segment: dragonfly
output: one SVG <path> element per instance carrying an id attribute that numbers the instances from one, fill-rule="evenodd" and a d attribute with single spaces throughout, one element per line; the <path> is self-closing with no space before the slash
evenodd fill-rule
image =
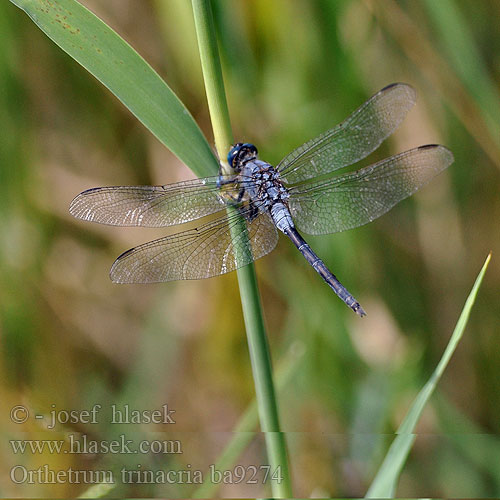
<path id="1" fill-rule="evenodd" d="M 315 235 L 335 233 L 364 225 L 381 216 L 399 202 L 411 195 L 454 161 L 452 152 L 442 145 L 432 144 L 417 147 L 354 171 L 333 175 L 336 171 L 355 164 L 377 149 L 383 141 L 396 130 L 416 101 L 416 91 L 406 83 L 396 83 L 387 86 L 375 94 L 340 124 L 295 149 L 274 166 L 258 158 L 257 148 L 251 143 L 237 143 L 231 147 L 227 158 L 232 174 L 202 178 L 158 186 L 117 186 L 92 188 L 81 193 L 70 203 L 70 213 L 78 219 L 115 226 L 168 227 L 214 215 L 198 227 L 154 240 L 130 249 L 119 256 L 111 267 L 110 278 L 115 283 L 148 283 L 207 278 L 224 274 L 251 263 L 272 251 L 277 245 L 279 231 L 287 236 L 316 271 L 344 303 L 360 316 L 367 314 L 359 303 L 310 247 L 299 232 Z"/>

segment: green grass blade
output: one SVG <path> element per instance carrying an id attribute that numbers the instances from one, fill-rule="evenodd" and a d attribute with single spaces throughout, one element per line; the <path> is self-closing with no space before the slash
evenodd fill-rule
<path id="1" fill-rule="evenodd" d="M 281 470 L 282 482 L 273 481 L 271 485 L 274 498 L 288 498 L 293 497 L 287 457 L 285 437 L 280 430 L 279 417 L 271 364 L 271 359 L 254 265 L 252 263 L 237 269 L 237 273 L 245 325 L 249 348 L 259 414 L 261 429 L 265 434 L 266 448 L 270 466 L 273 471 Z M 233 141 L 223 81 L 213 17 L 210 0 L 192 0 L 193 11 L 203 74 L 216 145 L 220 158 L 225 158 L 228 147 Z M 234 226 L 231 231 L 247 230 L 242 219 L 238 228 Z M 228 213 L 234 211 L 235 207 L 228 207 Z"/>
<path id="2" fill-rule="evenodd" d="M 14 4 L 26 12 L 39 28 L 53 41 L 101 82 L 166 146 L 199 176 L 214 175 L 218 170 L 217 161 L 200 129 L 186 108 L 168 86 L 146 61 L 114 31 L 87 9 L 75 0 L 9 0 Z"/>
<path id="3" fill-rule="evenodd" d="M 401 470 L 411 449 L 416 436 L 414 432 L 417 423 L 424 408 L 435 388 L 462 336 L 478 291 L 491 258 L 491 253 L 487 258 L 477 278 L 467 299 L 449 342 L 441 359 L 432 375 L 415 399 L 410 409 L 398 430 L 395 438 L 378 472 L 367 493 L 365 498 L 393 498 Z"/>

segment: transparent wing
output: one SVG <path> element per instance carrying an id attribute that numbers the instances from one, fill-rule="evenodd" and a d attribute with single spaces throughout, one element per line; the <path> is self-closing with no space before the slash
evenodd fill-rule
<path id="1" fill-rule="evenodd" d="M 378 92 L 366 102 L 340 125 L 307 142 L 287 155 L 279 164 L 277 168 L 283 180 L 289 184 L 295 183 L 323 175 L 352 164 L 362 159 L 375 150 L 390 135 L 395 131 L 415 102 L 416 94 L 413 88 L 407 84 L 397 83 L 388 86 Z"/>
<path id="2" fill-rule="evenodd" d="M 298 228 L 306 233 L 313 234 L 327 234 L 347 230 L 370 222 L 385 213 L 400 201 L 412 194 L 433 177 L 450 165 L 454 159 L 452 153 L 445 146 L 427 145 L 410 150 L 354 172 L 322 181 L 312 182 L 291 188 L 289 203 L 290 212 Z"/>
<path id="3" fill-rule="evenodd" d="M 230 196 L 237 197 L 238 186 L 234 184 L 226 184 L 222 191 L 217 187 L 217 177 L 202 178 L 161 186 L 134 186 L 100 187 L 87 190 L 81 193 L 71 202 L 69 210 L 71 214 L 77 218 L 89 221 L 116 226 L 132 226 L 161 227 L 175 225 L 194 220 L 201 217 L 215 213 L 225 208 L 224 196 Z"/>
<path id="4" fill-rule="evenodd" d="M 227 215 L 204 225 L 199 228 L 179 233 L 144 244 L 130 250 L 118 257 L 111 269 L 110 276 L 114 283 L 148 283 L 187 279 L 202 279 L 227 273 L 245 265 L 271 252 L 277 244 L 278 236 L 276 229 L 269 215 L 262 213 L 250 222 L 237 213 L 230 216 Z M 248 231 L 248 239 L 245 233 L 245 226 Z"/>

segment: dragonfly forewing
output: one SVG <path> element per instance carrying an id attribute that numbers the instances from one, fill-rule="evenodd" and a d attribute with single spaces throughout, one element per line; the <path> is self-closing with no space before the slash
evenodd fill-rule
<path id="1" fill-rule="evenodd" d="M 397 83 L 388 86 L 378 92 L 338 126 L 307 142 L 286 156 L 277 167 L 281 177 L 287 184 L 293 184 L 327 174 L 360 161 L 376 149 L 390 135 L 395 131 L 415 103 L 416 94 L 413 88 L 407 84 Z"/>
<path id="2" fill-rule="evenodd" d="M 453 154 L 446 147 L 438 145 L 426 145 L 401 153 L 359 170 L 326 180 L 307 183 L 290 188 L 289 204 L 290 212 L 297 227 L 305 233 L 317 235 L 326 234 L 347 230 L 368 223 L 384 214 L 400 201 L 411 195 L 436 175 L 448 167 L 454 161 Z"/>
<path id="3" fill-rule="evenodd" d="M 277 244 L 278 236 L 276 229 L 269 215 L 262 213 L 252 220 L 248 220 L 235 211 L 232 215 L 227 215 L 199 227 L 149 242 L 132 249 L 119 256 L 111 268 L 110 277 L 114 283 L 150 283 L 177 280 L 207 278 L 227 273 L 248 264 L 272 251 Z"/>
<path id="4" fill-rule="evenodd" d="M 80 219 L 109 225 L 123 226 L 164 227 L 183 223 L 216 213 L 226 207 L 226 199 L 237 197 L 239 188 L 234 184 L 226 183 L 221 191 L 218 187 L 218 176 L 201 179 L 195 179 L 163 186 L 122 186 L 102 187 L 90 189 L 79 194 L 72 202 L 69 209 L 71 214 Z"/>

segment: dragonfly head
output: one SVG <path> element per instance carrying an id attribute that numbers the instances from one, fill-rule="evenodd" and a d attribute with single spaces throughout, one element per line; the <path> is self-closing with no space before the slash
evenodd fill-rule
<path id="1" fill-rule="evenodd" d="M 238 171 L 240 170 L 243 163 L 256 159 L 258 154 L 257 148 L 253 144 L 247 143 L 235 143 L 231 148 L 228 154 L 227 160 L 229 165 L 234 169 Z"/>

